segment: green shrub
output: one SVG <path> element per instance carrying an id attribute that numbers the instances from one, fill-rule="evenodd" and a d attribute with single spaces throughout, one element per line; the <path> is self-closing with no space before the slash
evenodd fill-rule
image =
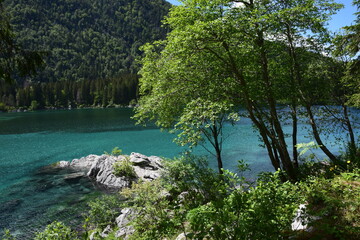
<path id="1" fill-rule="evenodd" d="M 69 227 L 65 226 L 63 223 L 55 221 L 47 226 L 43 232 L 37 233 L 34 239 L 37 240 L 76 240 L 78 239 L 76 233 L 72 231 Z"/>
<path id="2" fill-rule="evenodd" d="M 6 105 L 2 102 L 0 102 L 0 113 L 1 111 L 6 112 L 7 110 L 7 109 Z"/>
<path id="3" fill-rule="evenodd" d="M 40 106 L 39 107 L 39 103 L 35 100 L 33 100 L 31 101 L 30 110 L 38 110 Z"/>
<path id="4" fill-rule="evenodd" d="M 115 162 L 113 166 L 114 168 L 114 175 L 119 177 L 124 176 L 130 178 L 134 178 L 137 176 L 133 167 L 133 165 L 130 161 L 128 157 L 127 157 L 123 160 Z"/>
<path id="5" fill-rule="evenodd" d="M 315 229 L 312 234 L 311 238 L 322 239 L 343 239 L 345 240 L 360 239 L 360 173 L 358 169 L 351 172 L 344 172 L 337 176 L 333 179 L 317 178 L 312 179 L 309 183 L 303 184 L 304 191 L 308 202 L 307 214 L 319 217 L 319 219 L 314 221 L 309 224 Z"/>
<path id="6" fill-rule="evenodd" d="M 211 201 L 219 203 L 233 191 L 238 184 L 238 179 L 235 174 L 225 171 L 222 176 L 212 169 L 208 168 L 207 163 L 204 158 L 191 156 L 185 156 L 181 158 L 165 162 L 164 170 L 161 178 L 150 182 L 142 182 L 133 184 L 131 189 L 124 189 L 121 194 L 128 199 L 127 204 L 136 210 L 139 213 L 132 223 L 136 231 L 130 239 L 162 239 L 166 238 L 170 239 L 182 232 L 187 232 L 186 225 L 186 217 L 189 210 L 196 208 Z"/>
<path id="7" fill-rule="evenodd" d="M 92 228 L 97 228 L 104 229 L 108 225 L 112 225 L 115 221 L 116 217 L 118 217 L 121 212 L 121 208 L 122 200 L 120 196 L 116 194 L 110 195 L 105 195 L 92 201 L 88 203 L 90 209 L 87 216 L 86 222 L 90 224 Z"/>
<path id="8" fill-rule="evenodd" d="M 158 179 L 148 182 L 134 183 L 130 189 L 124 189 L 121 194 L 128 199 L 126 206 L 133 208 L 137 213 L 135 218 L 133 219 L 132 224 L 135 229 L 135 233 L 129 238 L 134 240 L 147 239 L 163 239 L 174 235 L 180 231 L 182 224 L 185 220 L 185 214 L 182 213 L 180 206 L 175 204 L 169 200 L 165 190 L 160 180 Z"/>
<path id="9" fill-rule="evenodd" d="M 165 167 L 162 175 L 163 183 L 171 194 L 175 196 L 179 195 L 181 193 L 186 192 L 186 202 L 183 204 L 187 204 L 190 209 L 206 203 L 212 200 L 224 198 L 228 193 L 228 183 L 225 183 L 224 180 L 231 180 L 225 176 L 221 176 L 214 170 L 208 167 L 208 164 L 205 158 L 192 156 L 184 156 L 180 158 L 165 162 Z"/>
<path id="10" fill-rule="evenodd" d="M 297 193 L 297 186 L 288 182 L 282 183 L 278 173 L 265 180 L 259 180 L 257 187 L 251 188 L 248 191 L 238 190 L 233 191 L 230 195 L 221 200 L 213 201 L 199 207 L 191 210 L 187 216 L 192 232 L 190 238 L 201 239 L 249 239 L 253 240 L 262 239 L 274 240 L 285 239 L 289 238 L 285 233 L 291 231 L 290 227 L 296 210 L 301 200 Z"/>
<path id="11" fill-rule="evenodd" d="M 9 229 L 4 229 L 4 231 L 2 237 L 0 233 L 1 240 L 15 240 L 17 239 L 13 236 L 11 234 Z"/>
<path id="12" fill-rule="evenodd" d="M 120 149 L 118 148 L 120 147 L 114 147 L 109 155 L 108 151 L 107 153 L 106 151 L 104 152 L 106 155 L 119 156 L 122 154 L 122 150 Z"/>

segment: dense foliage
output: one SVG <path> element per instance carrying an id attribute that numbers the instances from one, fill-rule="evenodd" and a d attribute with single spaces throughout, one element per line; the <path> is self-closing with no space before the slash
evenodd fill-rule
<path id="1" fill-rule="evenodd" d="M 124 105 L 137 98 L 137 77 L 138 65 L 135 60 L 140 56 L 139 47 L 145 43 L 164 38 L 167 31 L 166 27 L 161 27 L 161 21 L 168 12 L 170 4 L 163 0 L 150 1 L 146 0 L 119 1 L 111 0 L 102 1 L 98 0 L 94 1 L 67 0 L 45 1 L 40 0 L 20 1 L 5 0 L 0 2 L 1 39 L 0 71 L 0 112 L 17 108 L 30 109 L 41 109 L 47 107 L 63 107 Z M 41 52 L 45 63 L 35 76 L 35 69 L 43 60 L 37 52 Z M 18 86 L 5 83 L 2 79 L 17 79 Z M 31 79 L 26 73 L 32 73 Z M 12 26 L 13 32 L 8 31 Z"/>
<path id="2" fill-rule="evenodd" d="M 346 73 L 343 79 L 343 83 L 352 90 L 350 94 L 348 94 L 349 99 L 349 103 L 358 107 L 360 106 L 359 81 L 360 83 L 360 56 L 358 53 L 360 49 L 360 0 L 354 0 L 353 4 L 357 9 L 355 22 L 350 26 L 343 27 L 345 31 L 343 34 L 336 36 L 335 43 L 337 47 L 335 54 L 339 57 L 345 62 L 346 66 Z"/>
<path id="3" fill-rule="evenodd" d="M 30 83 L 21 87 L 0 82 L 0 111 L 4 111 L 14 109 L 25 109 L 34 110 L 48 108 L 71 108 L 88 106 L 99 107 L 109 107 L 117 105 L 128 105 L 131 99 L 133 104 L 137 98 L 138 85 L 138 76 L 135 74 L 124 74 L 119 77 L 108 79 L 73 81 L 70 80 L 46 83 Z"/>
<path id="4" fill-rule="evenodd" d="M 125 157 L 126 158 L 121 161 L 116 162 L 113 166 L 114 168 L 114 175 L 120 177 L 134 178 L 137 176 L 132 164 L 129 159 L 130 158 L 125 156 Z"/>
<path id="5" fill-rule="evenodd" d="M 6 8 L 18 42 L 29 49 L 47 52 L 48 56 L 45 60 L 46 64 L 44 71 L 40 72 L 34 80 L 44 82 L 54 82 L 60 80 L 69 80 L 74 81 L 116 77 L 125 72 L 136 73 L 137 69 L 134 59 L 139 55 L 138 47 L 145 43 L 163 38 L 167 30 L 161 27 L 161 21 L 167 13 L 170 6 L 168 2 L 161 0 L 152 1 L 142 0 L 59 0 L 52 1 L 36 0 L 23 1 L 19 0 L 5 0 L 4 4 Z"/>
<path id="6" fill-rule="evenodd" d="M 36 74 L 36 69 L 43 63 L 40 53 L 26 49 L 22 46 L 16 42 L 16 38 L 10 25 L 9 20 L 9 16 L 4 9 L 3 4 L 3 0 L 0 0 L 0 82 L 5 81 L 9 83 L 13 81 L 13 76 L 15 75 L 23 77 Z"/>
<path id="7" fill-rule="evenodd" d="M 67 226 L 60 222 L 55 221 L 47 226 L 45 230 L 42 232 L 37 233 L 35 238 L 33 239 L 36 240 L 78 240 L 76 233 L 73 231 Z"/>
<path id="8" fill-rule="evenodd" d="M 186 239 L 239 239 L 243 240 L 270 239 L 278 240 L 283 239 L 325 239 L 354 240 L 360 238 L 360 187 L 360 175 L 358 169 L 342 172 L 328 179 L 323 176 L 329 176 L 328 172 L 333 172 L 332 167 L 328 166 L 317 172 L 317 177 L 310 176 L 299 183 L 282 182 L 279 173 L 265 173 L 254 183 L 247 182 L 236 174 L 226 171 L 221 175 L 207 167 L 203 159 L 186 156 L 182 158 L 166 162 L 162 178 L 149 182 L 142 182 L 134 183 L 130 189 L 125 189 L 119 194 L 104 196 L 90 203 L 91 208 L 86 219 L 86 229 L 89 233 L 84 235 L 85 240 L 91 233 L 95 233 L 96 239 L 115 239 L 117 228 L 115 219 L 123 208 L 131 208 L 133 213 L 130 224 L 135 230 L 133 234 L 126 237 L 130 239 L 174 239 L 180 234 L 186 235 Z M 101 234 L 108 225 L 111 226 L 112 232 Z M 49 226 L 43 234 L 52 234 Z M 306 232 L 301 226 L 300 221 L 305 224 Z M 299 220 L 295 225 L 294 219 Z"/>
<path id="9" fill-rule="evenodd" d="M 345 69 L 341 61 L 331 57 L 329 46 L 331 38 L 326 28 L 326 21 L 342 7 L 331 0 L 242 1 L 232 2 L 224 0 L 203 1 L 185 0 L 182 5 L 172 8 L 166 20 L 171 30 L 165 41 L 158 41 L 144 46 L 145 55 L 142 62 L 140 85 L 140 99 L 136 117 L 141 122 L 154 119 L 160 127 L 178 130 L 188 143 L 195 144 L 204 139 L 211 139 L 218 157 L 218 165 L 221 170 L 221 140 L 221 122 L 239 111 L 232 106 L 241 106 L 247 111 L 246 115 L 252 122 L 267 152 L 274 169 L 283 169 L 289 179 L 296 181 L 298 177 L 299 159 L 297 147 L 299 122 L 305 120 L 317 145 L 332 162 L 338 162 L 338 157 L 328 146 L 324 140 L 322 121 L 336 123 L 350 136 L 345 140 L 355 149 L 356 137 L 353 130 L 353 123 L 346 105 L 346 96 L 348 89 L 340 81 Z M 289 124 L 293 130 L 289 134 L 285 129 Z M 340 105 L 337 110 L 330 105 Z M 325 107 L 319 108 L 320 103 Z"/>

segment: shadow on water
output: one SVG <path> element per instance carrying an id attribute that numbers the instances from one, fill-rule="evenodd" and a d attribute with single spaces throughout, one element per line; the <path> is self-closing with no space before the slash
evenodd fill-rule
<path id="1" fill-rule="evenodd" d="M 32 239 L 35 233 L 43 230 L 46 225 L 56 220 L 62 222 L 75 228 L 80 228 L 84 219 L 84 215 L 88 209 L 87 204 L 88 200 L 92 199 L 99 196 L 100 192 L 86 176 L 85 174 L 62 169 L 61 170 L 51 167 L 43 167 L 34 172 L 29 180 L 13 185 L 4 191 L 6 194 L 0 196 L 0 229 L 8 229 L 19 239 Z"/>

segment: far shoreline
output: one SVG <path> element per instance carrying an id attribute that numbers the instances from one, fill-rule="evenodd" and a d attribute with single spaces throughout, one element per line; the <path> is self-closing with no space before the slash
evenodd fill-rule
<path id="1" fill-rule="evenodd" d="M 1 111 L 0 109 L 0 114 L 3 113 L 3 114 L 10 113 L 17 113 L 36 112 L 55 111 L 73 110 L 90 109 L 109 109 L 113 108 L 118 109 L 133 109 L 138 106 L 136 105 L 132 105 L 128 104 L 130 105 L 118 105 L 98 106 L 85 106 L 67 107 L 47 107 L 40 109 L 32 110 L 25 108 L 20 108 L 10 109 L 6 111 Z"/>

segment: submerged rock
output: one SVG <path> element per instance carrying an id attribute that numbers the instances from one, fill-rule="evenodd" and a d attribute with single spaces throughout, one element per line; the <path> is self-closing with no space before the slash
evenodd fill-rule
<path id="1" fill-rule="evenodd" d="M 74 172 L 76 173 L 72 173 L 65 176 L 64 179 L 67 182 L 72 183 L 79 182 L 81 178 L 85 176 L 85 173 L 81 172 Z"/>

